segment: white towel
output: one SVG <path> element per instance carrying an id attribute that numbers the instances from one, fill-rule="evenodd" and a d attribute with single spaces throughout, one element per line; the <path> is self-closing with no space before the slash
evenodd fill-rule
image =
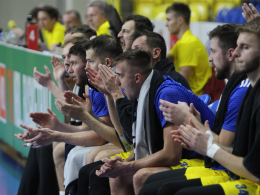
<path id="1" fill-rule="evenodd" d="M 135 147 L 134 151 L 135 153 L 135 160 L 137 160 L 145 157 L 151 154 L 152 154 L 151 140 L 150 135 L 150 125 L 149 104 L 149 97 L 150 85 L 153 74 L 153 69 L 152 71 L 143 84 L 141 88 L 138 100 L 136 121 L 134 122 L 132 126 L 133 132 L 133 140 Z"/>
<path id="2" fill-rule="evenodd" d="M 67 159 L 65 163 L 64 172 L 64 182 L 65 190 L 70 183 L 71 182 L 78 178 L 79 169 L 85 165 L 86 165 L 86 159 L 87 155 L 90 151 L 98 146 L 89 147 L 75 146 L 69 153 Z M 106 144 L 104 145 L 113 145 L 110 143 Z"/>

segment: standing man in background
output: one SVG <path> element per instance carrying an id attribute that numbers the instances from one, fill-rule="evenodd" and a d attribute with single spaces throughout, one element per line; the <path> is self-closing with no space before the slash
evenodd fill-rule
<path id="1" fill-rule="evenodd" d="M 82 24 L 80 14 L 78 11 L 74 10 L 70 10 L 68 11 L 67 11 L 63 14 L 62 19 L 63 23 L 67 30 L 68 27 L 77 26 Z"/>
<path id="2" fill-rule="evenodd" d="M 203 44 L 196 36 L 192 35 L 189 25 L 191 12 L 187 4 L 180 3 L 175 3 L 168 7 L 166 11 L 167 17 L 167 21 L 166 25 L 170 33 L 177 36 L 178 40 L 167 56 L 171 60 L 175 62 L 176 71 L 183 75 L 188 81 L 190 85 L 193 92 L 197 95 L 202 95 L 203 91 L 203 88 L 212 74 L 211 68 L 208 59 L 208 55 L 206 50 Z"/>
<path id="3" fill-rule="evenodd" d="M 39 25 L 42 26 L 42 31 L 44 43 L 45 41 L 49 50 L 55 50 L 55 48 L 59 43 L 63 44 L 64 42 L 65 30 L 65 26 L 61 25 L 58 21 L 59 15 L 59 13 L 57 9 L 51 6 L 49 6 L 47 5 L 39 9 L 37 17 Z"/>
<path id="4" fill-rule="evenodd" d="M 92 29 L 96 31 L 97 35 L 98 36 L 102 34 L 105 34 L 110 35 L 109 29 L 110 27 L 109 23 L 107 20 L 105 13 L 105 8 L 107 7 L 107 3 L 103 1 L 93 1 L 95 2 L 91 2 L 87 9 L 87 16 L 86 14 L 87 19 L 87 23 Z"/>

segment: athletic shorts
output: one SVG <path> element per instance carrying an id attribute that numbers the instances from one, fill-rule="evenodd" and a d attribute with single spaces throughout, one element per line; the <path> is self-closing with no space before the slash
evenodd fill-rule
<path id="1" fill-rule="evenodd" d="M 228 175 L 226 171 L 222 170 L 214 170 L 210 168 L 200 167 L 188 167 L 186 170 L 185 175 L 187 179 L 192 179 L 206 177 L 218 177 L 216 176 L 227 177 L 228 179 Z"/>
<path id="2" fill-rule="evenodd" d="M 132 153 L 130 152 L 124 152 L 120 153 L 110 157 L 110 159 L 113 159 L 115 156 L 119 156 L 124 160 L 129 157 L 129 155 Z"/>
<path id="3" fill-rule="evenodd" d="M 260 193 L 260 185 L 247 179 L 242 179 L 234 181 L 229 181 L 221 183 L 220 184 L 223 189 L 224 189 L 225 195 L 259 195 Z"/>
<path id="4" fill-rule="evenodd" d="M 172 166 L 171 167 L 172 170 L 185 168 L 192 167 L 204 167 L 204 159 L 182 159 L 179 164 L 180 165 Z"/>
<path id="5" fill-rule="evenodd" d="M 225 195 L 256 195 L 260 194 L 260 185 L 247 179 L 234 180 L 230 179 L 226 171 L 222 170 L 213 170 L 209 168 L 199 167 L 191 167 L 186 170 L 185 177 L 186 175 L 187 179 L 191 179 L 200 178 L 201 180 L 202 185 L 205 186 L 217 184 L 221 185 L 225 193 Z"/>

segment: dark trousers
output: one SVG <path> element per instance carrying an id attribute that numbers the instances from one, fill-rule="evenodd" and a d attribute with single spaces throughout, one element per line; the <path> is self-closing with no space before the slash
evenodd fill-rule
<path id="1" fill-rule="evenodd" d="M 224 192 L 221 186 L 219 185 L 202 186 L 201 180 L 199 179 L 195 179 L 187 180 L 187 179 L 185 175 L 186 169 L 181 169 L 177 170 L 174 170 L 162 172 L 154 174 L 147 178 L 143 187 L 140 191 L 139 195 L 147 195 L 145 194 L 154 195 L 193 195 L 191 194 L 198 195 L 196 194 L 205 195 L 224 195 Z"/>
<path id="2" fill-rule="evenodd" d="M 36 149 L 31 148 L 28 157 L 26 165 L 23 173 L 18 192 L 18 195 L 57 195 L 59 194 L 59 190 L 53 158 L 52 151 L 52 145 L 49 145 L 42 148 Z"/>
<path id="3" fill-rule="evenodd" d="M 80 169 L 79 173 L 78 184 L 78 195 L 98 195 L 96 194 L 105 195 L 110 195 L 110 189 L 109 182 L 109 178 L 104 177 L 100 177 L 96 176 L 95 172 L 100 169 L 100 167 L 104 164 L 102 161 L 99 161 L 86 165 Z"/>

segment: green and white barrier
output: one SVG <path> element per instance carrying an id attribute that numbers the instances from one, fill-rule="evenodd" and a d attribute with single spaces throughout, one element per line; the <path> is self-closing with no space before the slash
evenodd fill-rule
<path id="1" fill-rule="evenodd" d="M 19 126 L 22 123 L 28 126 L 37 126 L 28 115 L 32 112 L 46 112 L 47 106 L 56 113 L 60 121 L 64 122 L 64 115 L 57 110 L 54 104 L 54 99 L 55 99 L 48 89 L 38 84 L 33 77 L 33 68 L 36 67 L 38 71 L 45 73 L 43 66 L 47 65 L 51 71 L 52 68 L 50 63 L 51 55 L 46 54 L 39 52 L 30 50 L 20 47 L 3 43 L 0 42 L 0 138 L 15 148 L 24 155 L 27 156 L 29 149 L 23 146 L 23 142 L 14 137 L 14 134 L 19 133 L 23 133 L 23 129 Z"/>

